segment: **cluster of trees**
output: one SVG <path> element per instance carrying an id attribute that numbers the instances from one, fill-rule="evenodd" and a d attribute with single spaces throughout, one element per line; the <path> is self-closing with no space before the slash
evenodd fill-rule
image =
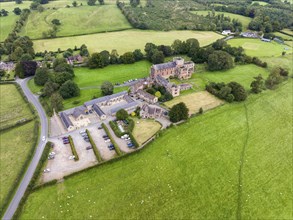
<path id="1" fill-rule="evenodd" d="M 168 92 L 165 88 L 165 87 L 157 85 L 154 85 L 154 86 L 147 89 L 146 92 L 147 92 L 157 97 L 160 102 L 165 102 L 170 100 L 174 98 L 173 97 L 172 94 Z"/>
<path id="2" fill-rule="evenodd" d="M 101 92 L 103 96 L 110 95 L 112 95 L 114 91 L 114 87 L 112 83 L 108 81 L 105 81 L 101 86 Z"/>
<path id="3" fill-rule="evenodd" d="M 87 3 L 89 6 L 94 6 L 95 5 L 97 0 L 88 0 Z M 100 5 L 104 5 L 104 3 L 105 5 L 104 0 L 98 0 L 98 1 Z"/>
<path id="4" fill-rule="evenodd" d="M 275 67 L 271 72 L 268 77 L 265 81 L 265 84 L 266 88 L 271 89 L 273 89 L 277 87 L 277 85 L 284 81 L 284 80 L 288 78 L 288 71 L 280 67 Z"/>
<path id="5" fill-rule="evenodd" d="M 144 57 L 144 56 L 141 51 L 141 50 L 138 49 L 132 52 L 127 52 L 120 56 L 119 55 L 117 51 L 118 50 L 112 50 L 112 52 L 110 54 L 109 51 L 104 50 L 99 53 L 93 53 L 89 58 L 88 63 L 88 67 L 91 68 L 102 68 L 107 66 L 111 64 L 121 64 L 119 63 L 127 64 L 131 64 L 138 61 L 142 60 Z"/>
<path id="6" fill-rule="evenodd" d="M 54 19 L 51 21 L 52 27 L 52 28 L 47 31 L 45 31 L 42 33 L 42 37 L 46 39 L 47 38 L 55 38 L 57 35 L 58 30 L 58 26 L 62 25 L 61 24 L 60 20 L 56 19 Z"/>
<path id="7" fill-rule="evenodd" d="M 20 37 L 16 34 L 21 31 L 21 29 L 28 17 L 31 10 L 25 9 L 21 12 L 19 19 L 16 23 L 15 27 L 5 40 L 4 42 L 0 44 L 0 57 L 5 54 L 5 55 L 9 55 L 9 60 L 17 61 L 21 60 L 24 61 L 28 61 L 33 59 L 34 58 L 34 54 L 33 43 L 30 39 L 29 37 Z"/>
<path id="8" fill-rule="evenodd" d="M 185 104 L 186 103 L 180 102 L 172 107 L 169 112 L 169 117 L 171 122 L 175 123 L 183 120 L 187 120 L 188 118 L 188 114 L 189 110 Z"/>
<path id="9" fill-rule="evenodd" d="M 69 98 L 79 96 L 80 94 L 80 89 L 74 81 L 73 83 L 74 73 L 73 68 L 67 63 L 66 59 L 62 58 L 56 58 L 53 63 L 53 70 L 51 70 L 46 67 L 41 67 L 37 68 L 36 73 L 34 79 L 35 84 L 40 86 L 44 86 L 43 91 L 43 96 L 47 97 L 49 98 L 51 107 L 57 111 L 62 110 L 63 106 L 62 101 Z"/>
<path id="10" fill-rule="evenodd" d="M 10 74 L 8 73 L 6 73 L 6 71 L 2 69 L 0 69 L 0 81 L 3 80 L 4 76 L 7 80 L 8 79 L 10 78 Z"/>
<path id="11" fill-rule="evenodd" d="M 253 19 L 249 24 L 249 29 L 258 31 L 262 31 L 266 33 L 278 31 L 286 27 L 292 27 L 293 21 L 293 17 L 292 12 L 289 5 L 281 2 L 282 1 L 274 1 L 276 0 L 268 2 L 271 3 L 265 7 L 255 3 L 251 5 L 250 1 L 244 2 L 240 2 L 236 4 L 235 2 L 228 5 L 225 2 L 223 6 L 218 5 L 213 7 L 216 11 L 220 11 L 238 14 L 241 15 L 253 18 Z"/>
<path id="12" fill-rule="evenodd" d="M 240 84 L 236 82 L 231 82 L 227 84 L 223 83 L 218 83 L 212 82 L 205 86 L 207 91 L 221 99 L 225 100 L 228 102 L 230 102 L 237 101 L 237 102 L 246 100 L 247 96 L 247 93 L 244 87 Z"/>
<path id="13" fill-rule="evenodd" d="M 187 12 L 195 8 L 198 10 L 205 9 L 205 6 L 199 4 L 192 0 L 178 1 L 154 1 L 148 0 L 146 6 L 135 7 L 137 2 L 137 1 L 132 0 L 130 5 L 126 4 L 122 1 L 117 1 L 117 5 L 133 27 L 141 29 L 166 30 L 175 30 L 173 29 L 182 30 L 202 30 L 221 31 L 225 29 L 230 29 L 234 31 L 242 31 L 242 25 L 240 21 L 226 17 L 222 15 L 217 16 L 213 14 L 207 16 L 199 15 L 195 13 Z"/>
<path id="14" fill-rule="evenodd" d="M 0 17 L 1 17 L 4 16 L 2 17 L 8 16 L 9 12 L 4 9 L 1 9 L 0 12 Z"/>

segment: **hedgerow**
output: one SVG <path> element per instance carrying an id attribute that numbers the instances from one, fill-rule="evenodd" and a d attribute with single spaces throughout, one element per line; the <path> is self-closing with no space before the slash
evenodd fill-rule
<path id="1" fill-rule="evenodd" d="M 111 141 L 114 146 L 116 152 L 118 156 L 124 155 L 123 154 L 115 141 L 110 132 L 107 126 L 103 123 L 102 122 L 102 126 L 106 133 L 109 137 Z"/>
<path id="2" fill-rule="evenodd" d="M 96 145 L 91 136 L 89 131 L 86 129 L 86 132 L 89 138 L 89 140 L 90 142 L 95 155 L 98 161 L 98 162 L 102 162 L 103 160 L 101 156 L 99 151 L 98 150 Z"/>
<path id="3" fill-rule="evenodd" d="M 69 140 L 72 153 L 75 157 L 74 160 L 76 161 L 80 160 L 79 159 L 74 143 L 73 140 L 71 136 L 68 137 Z"/>

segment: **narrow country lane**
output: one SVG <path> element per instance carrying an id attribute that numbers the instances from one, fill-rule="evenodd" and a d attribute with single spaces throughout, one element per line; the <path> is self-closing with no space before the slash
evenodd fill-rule
<path id="1" fill-rule="evenodd" d="M 41 125 L 41 129 L 40 134 L 38 145 L 36 146 L 36 150 L 31 162 L 17 190 L 6 211 L 3 217 L 4 220 L 10 220 L 13 216 L 26 190 L 34 173 L 41 156 L 45 146 L 47 140 L 48 130 L 48 122 L 45 111 L 43 109 L 37 97 L 31 92 L 27 86 L 27 83 L 30 78 L 28 78 L 21 80 L 22 79 L 17 79 L 16 81 L 21 87 L 24 93 L 28 99 L 30 103 L 34 106 L 37 111 Z M 42 142 L 42 137 L 44 137 L 45 135 L 46 140 Z"/>

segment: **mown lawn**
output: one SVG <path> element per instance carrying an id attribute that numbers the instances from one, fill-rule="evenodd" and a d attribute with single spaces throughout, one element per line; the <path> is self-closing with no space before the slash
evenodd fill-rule
<path id="1" fill-rule="evenodd" d="M 159 131 L 161 127 L 160 123 L 157 122 L 153 120 L 143 119 L 138 119 L 136 118 L 134 119 L 135 125 L 133 132 L 133 135 L 138 143 L 139 143 L 139 145 L 143 144 L 145 142 Z"/>
<path id="2" fill-rule="evenodd" d="M 11 188 L 24 163 L 28 156 L 28 154 L 33 146 L 32 146 L 34 134 L 33 132 L 34 128 L 34 120 L 24 125 L 19 126 L 10 130 L 5 131 L 0 133 L 0 152 L 1 150 L 0 159 L 0 163 L 1 167 L 0 172 L 1 177 L 0 180 L 1 189 L 0 194 L 0 207 L 2 206 L 4 198 L 6 197 L 8 192 Z"/>
<path id="3" fill-rule="evenodd" d="M 88 46 L 90 53 L 97 52 L 104 50 L 110 51 L 116 49 L 120 55 L 126 52 L 133 51 L 136 49 L 144 49 L 146 43 L 151 42 L 160 45 L 160 44 L 171 45 L 176 39 L 185 40 L 189 38 L 195 38 L 199 40 L 201 46 L 204 46 L 210 44 L 218 39 L 224 37 L 213 32 L 203 31 L 173 31 L 165 32 L 145 30 L 135 30 L 130 30 L 115 32 L 103 33 L 80 36 L 60 38 L 50 39 L 34 40 L 34 48 L 36 52 L 42 51 L 57 51 L 58 47 L 64 50 L 70 48 L 74 48 L 75 45 L 78 46 L 85 44 Z"/>
<path id="4" fill-rule="evenodd" d="M 32 118 L 32 114 L 28 106 L 24 101 L 14 85 L 1 85 L 0 88 L 0 98 L 1 102 L 0 107 L 0 128 L 11 125 L 15 124 L 18 121 L 22 119 L 30 119 Z"/>
<path id="5" fill-rule="evenodd" d="M 259 39 L 258 39 L 238 38 L 240 39 L 233 39 L 228 41 L 228 45 L 229 44 L 234 47 L 238 47 L 240 46 L 244 48 L 246 54 L 253 57 L 253 56 L 260 57 L 277 57 L 281 55 L 284 50 L 287 53 L 292 53 L 292 48 L 288 47 L 289 46 L 279 44 L 273 41 L 271 42 L 264 42 Z"/>
<path id="6" fill-rule="evenodd" d="M 112 31 L 127 29 L 133 28 L 131 26 L 119 9 L 118 9 L 116 5 L 91 6 L 87 6 L 85 1 L 82 6 L 68 8 L 48 9 L 41 13 L 35 11 L 31 13 L 28 20 L 26 24 L 22 30 L 21 35 L 28 36 L 33 39 L 43 38 L 42 33 L 52 28 L 51 20 L 56 19 L 60 20 L 61 24 L 57 33 L 57 37 L 64 36 L 69 36 L 89 34 L 101 32 Z M 39 27 L 37 32 L 34 27 Z M 76 44 L 76 46 L 80 46 L 82 44 Z M 50 50 L 49 47 L 45 49 Z"/>
<path id="7" fill-rule="evenodd" d="M 273 91 L 267 91 L 259 95 L 251 95 L 245 103 L 228 104 L 195 118 L 180 126 L 169 129 L 159 138 L 139 153 L 137 153 L 113 163 L 96 168 L 75 176 L 57 185 L 46 187 L 31 194 L 26 203 L 20 219 L 83 219 L 87 218 L 98 219 L 214 219 L 290 219 L 292 215 L 292 138 L 292 79 L 286 84 Z"/>
<path id="8" fill-rule="evenodd" d="M 230 17 L 231 20 L 236 19 L 237 19 L 242 23 L 244 31 L 245 30 L 247 29 L 249 24 L 252 19 L 251 18 L 236 14 L 225 12 L 215 12 L 215 15 L 219 15 L 224 14 L 225 17 Z M 208 15 L 209 12 L 212 16 L 212 11 L 193 11 L 192 13 L 200 15 L 204 15 L 204 16 Z"/>

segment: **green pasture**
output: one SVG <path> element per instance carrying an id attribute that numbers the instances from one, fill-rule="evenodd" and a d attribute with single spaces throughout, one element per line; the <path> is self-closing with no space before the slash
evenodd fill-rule
<path id="1" fill-rule="evenodd" d="M 224 14 L 225 17 L 230 17 L 231 21 L 233 19 L 237 19 L 242 23 L 244 31 L 245 30 L 246 30 L 249 24 L 252 19 L 251 18 L 236 14 L 225 12 L 215 12 L 215 15 Z M 204 15 L 204 16 L 208 15 L 209 12 L 212 16 L 212 12 L 210 11 L 193 11 L 192 13 L 199 15 Z"/>
<path id="2" fill-rule="evenodd" d="M 286 34 L 279 32 L 273 32 L 273 34 L 280 37 L 284 40 L 286 41 L 287 40 L 292 41 L 293 40 L 293 36 L 290 36 Z"/>
<path id="3" fill-rule="evenodd" d="M 6 85 L 1 85 L 0 88 L 0 98 L 1 102 L 0 109 L 0 128 L 15 124 L 17 122 L 23 119 L 30 119 L 32 118 L 32 114 L 27 104 L 23 99 L 19 93 L 14 85 L 8 84 Z"/>
<path id="4" fill-rule="evenodd" d="M 14 2 L 0 2 L 0 8 L 1 10 L 4 9 L 8 11 L 9 12 L 8 16 L 2 17 L 0 17 L 0 42 L 3 42 L 11 32 L 13 29 L 17 20 L 19 19 L 19 16 L 14 14 L 13 12 L 14 8 L 18 7 L 22 9 L 27 8 L 29 8 L 30 2 L 26 1 L 22 3 L 24 4 L 17 4 Z"/>
<path id="5" fill-rule="evenodd" d="M 233 39 L 228 41 L 228 45 L 229 44 L 234 47 L 238 47 L 240 46 L 244 48 L 246 54 L 253 57 L 253 56 L 260 57 L 277 57 L 281 55 L 284 50 L 287 53 L 292 53 L 292 48 L 289 47 L 285 45 L 283 45 L 273 41 L 271 42 L 264 42 L 259 39 L 239 38 L 237 39 Z"/>
<path id="6" fill-rule="evenodd" d="M 34 135 L 33 131 L 34 129 L 34 121 L 28 123 L 6 131 L 0 133 L 0 152 L 1 150 L 0 158 L 0 162 L 1 166 L 0 173 L 1 176 L 0 181 L 1 188 L 0 195 L 0 206 L 2 206 L 4 198 L 6 197 L 8 192 L 13 185 L 15 180 L 19 173 L 31 149 Z"/>
<path id="7" fill-rule="evenodd" d="M 57 33 L 57 37 L 64 36 L 68 36 L 89 34 L 93 33 L 102 32 L 122 30 L 131 28 L 131 26 L 116 5 L 88 6 L 84 2 L 84 5 L 77 7 L 52 9 L 48 9 L 41 13 L 34 10 L 30 15 L 28 20 L 26 24 L 22 30 L 21 35 L 26 35 L 33 39 L 42 38 L 42 32 L 52 29 L 52 25 L 51 21 L 54 19 L 60 20 L 61 24 Z M 38 31 L 35 30 L 35 27 L 38 27 Z"/>
<path id="8" fill-rule="evenodd" d="M 293 30 L 291 30 L 287 28 L 286 30 L 286 28 L 281 31 L 289 35 L 293 36 Z"/>
<path id="9" fill-rule="evenodd" d="M 263 61 L 268 63 L 268 67 L 270 71 L 273 67 L 278 67 L 278 66 L 283 68 L 289 71 L 290 75 L 291 74 L 293 73 L 293 56 L 292 54 L 288 54 L 290 55 L 280 56 L 281 57 L 262 58 Z"/>
<path id="10" fill-rule="evenodd" d="M 126 52 L 133 51 L 136 49 L 140 49 L 143 50 L 146 43 L 151 42 L 155 44 L 160 44 L 171 45 L 176 39 L 185 40 L 189 38 L 195 38 L 199 40 L 201 46 L 204 46 L 210 44 L 218 39 L 224 37 L 214 32 L 202 31 L 173 31 L 165 32 L 145 30 L 125 30 L 125 31 L 102 33 L 80 36 L 69 37 L 50 39 L 34 40 L 34 48 L 36 52 L 51 51 L 57 51 L 59 47 L 63 50 L 70 48 L 74 48 L 74 46 L 80 46 L 83 44 L 87 44 L 90 53 L 97 52 L 104 50 L 110 51 L 116 49 L 120 55 Z"/>
<path id="11" fill-rule="evenodd" d="M 26 202 L 20 219 L 156 219 L 290 219 L 292 215 L 292 131 L 292 79 L 273 91 L 268 90 L 258 95 L 250 95 L 247 101 L 243 103 L 228 104 L 191 119 L 182 125 L 173 127 L 164 132 L 159 138 L 141 151 L 112 163 L 84 172 L 55 185 L 43 188 L 32 193 Z"/>

